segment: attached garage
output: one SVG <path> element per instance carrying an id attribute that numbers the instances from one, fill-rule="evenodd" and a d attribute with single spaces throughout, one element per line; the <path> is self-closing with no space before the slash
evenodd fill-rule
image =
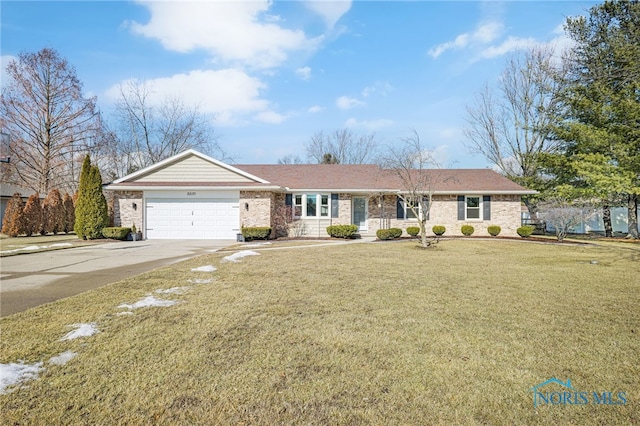
<path id="1" fill-rule="evenodd" d="M 145 203 L 146 219 L 146 238 L 151 239 L 235 239 L 239 229 L 239 197 L 236 192 L 234 197 L 220 198 L 186 199 L 172 198 L 148 198 Z"/>

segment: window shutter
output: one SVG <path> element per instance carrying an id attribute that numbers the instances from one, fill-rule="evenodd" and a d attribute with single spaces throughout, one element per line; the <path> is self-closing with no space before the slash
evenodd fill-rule
<path id="1" fill-rule="evenodd" d="M 334 218 L 338 218 L 339 216 L 339 204 L 338 202 L 339 198 L 339 194 L 331 194 L 331 217 Z"/>
<path id="2" fill-rule="evenodd" d="M 458 220 L 464 220 L 465 218 L 465 196 L 461 196 L 463 195 L 457 197 L 458 211 Z"/>
<path id="3" fill-rule="evenodd" d="M 285 205 L 289 207 L 291 207 L 293 203 L 292 198 L 292 194 L 285 194 Z"/>
<path id="4" fill-rule="evenodd" d="M 483 196 L 483 220 L 491 220 L 491 196 L 485 196 L 487 195 Z"/>
<path id="5" fill-rule="evenodd" d="M 397 219 L 405 219 L 404 209 L 403 202 L 400 196 L 397 196 L 397 205 L 396 203 L 397 211 Z"/>
<path id="6" fill-rule="evenodd" d="M 426 218 L 427 221 L 430 220 L 430 212 L 429 199 L 426 195 L 424 198 L 423 196 L 423 201 L 426 206 L 427 206 L 428 210 L 428 212 Z"/>

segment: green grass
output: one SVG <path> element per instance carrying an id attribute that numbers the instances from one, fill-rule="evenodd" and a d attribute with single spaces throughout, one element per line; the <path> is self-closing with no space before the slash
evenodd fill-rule
<path id="1" fill-rule="evenodd" d="M 373 243 L 277 250 L 267 249 L 238 263 L 221 263 L 222 253 L 197 258 L 0 320 L 2 334 L 0 362 L 42 362 L 69 349 L 79 355 L 64 366 L 49 366 L 39 378 L 0 397 L 2 419 L 5 424 L 570 424 L 638 424 L 640 420 L 640 281 L 638 277 L 640 247 L 625 245 L 553 245 L 512 241 L 460 240 L 443 241 L 433 250 L 415 249 L 416 242 Z M 530 388 L 552 377 L 570 381 L 578 391 L 626 391 L 627 405 L 540 406 L 534 410 Z M 137 309 L 133 315 L 118 316 L 117 304 L 134 302 L 158 289 L 189 285 L 187 278 L 215 277 L 211 284 L 191 285 L 184 295 L 155 295 L 181 302 L 173 307 Z M 60 343 L 70 324 L 96 321 L 101 332 L 90 337 Z M 212 274 L 191 272 L 191 268 L 211 264 L 220 268 Z M 548 391 L 563 391 L 551 384 Z"/>

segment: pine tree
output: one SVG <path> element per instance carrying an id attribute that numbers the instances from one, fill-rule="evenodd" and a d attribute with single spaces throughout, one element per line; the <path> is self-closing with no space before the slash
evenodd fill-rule
<path id="1" fill-rule="evenodd" d="M 91 166 L 89 155 L 86 155 L 82 166 L 77 194 L 77 198 L 75 201 L 75 216 L 74 231 L 79 238 L 86 239 L 85 226 L 85 220 L 89 194 L 88 193 L 89 177 Z"/>
<path id="2" fill-rule="evenodd" d="M 20 193 L 14 193 L 13 197 L 9 200 L 8 200 L 2 225 L 2 233 L 3 233 L 11 237 L 17 237 L 17 236 L 25 233 L 24 226 L 24 204 Z"/>
<path id="3" fill-rule="evenodd" d="M 62 198 L 58 189 L 52 189 L 43 202 L 43 230 L 45 234 L 50 233 L 56 234 L 64 229 L 64 224 L 65 216 L 63 202 Z"/>
<path id="4" fill-rule="evenodd" d="M 75 218 L 75 208 L 73 199 L 69 193 L 65 193 L 63 200 L 64 216 L 63 227 L 63 231 L 68 234 L 74 230 Z"/>
<path id="5" fill-rule="evenodd" d="M 28 199 L 24 209 L 25 230 L 27 236 L 39 233 L 42 229 L 43 218 L 42 213 L 42 207 L 40 201 L 39 195 L 40 194 L 36 193 L 31 195 Z"/>

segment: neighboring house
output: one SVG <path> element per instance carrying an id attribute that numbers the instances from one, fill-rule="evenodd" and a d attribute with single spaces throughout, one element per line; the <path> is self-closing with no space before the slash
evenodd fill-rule
<path id="1" fill-rule="evenodd" d="M 357 224 L 361 235 L 373 235 L 380 228 L 417 226 L 417 221 L 399 194 L 405 192 L 397 176 L 374 165 L 307 164 L 295 165 L 229 165 L 193 150 L 189 150 L 154 165 L 119 179 L 104 188 L 114 193 L 114 221 L 116 226 L 137 226 L 147 239 L 235 239 L 242 227 L 268 226 L 275 228 L 278 218 L 287 207 L 295 219 L 290 227 L 290 236 L 327 237 L 326 227 L 333 224 Z M 447 226 L 447 235 L 461 235 L 460 227 L 464 224 L 474 225 L 477 235 L 488 235 L 486 227 L 493 224 L 502 226 L 502 235 L 516 235 L 516 229 L 520 226 L 521 196 L 535 192 L 522 187 L 489 169 L 446 169 L 424 171 L 433 177 L 433 201 L 427 224 L 429 231 L 434 224 Z"/>
<path id="2" fill-rule="evenodd" d="M 4 217 L 5 212 L 7 206 L 8 200 L 12 198 L 15 193 L 20 193 L 22 198 L 25 203 L 31 195 L 36 192 L 32 189 L 16 185 L 2 182 L 0 185 L 0 228 Z M 40 195 L 41 200 L 44 198 Z"/>

